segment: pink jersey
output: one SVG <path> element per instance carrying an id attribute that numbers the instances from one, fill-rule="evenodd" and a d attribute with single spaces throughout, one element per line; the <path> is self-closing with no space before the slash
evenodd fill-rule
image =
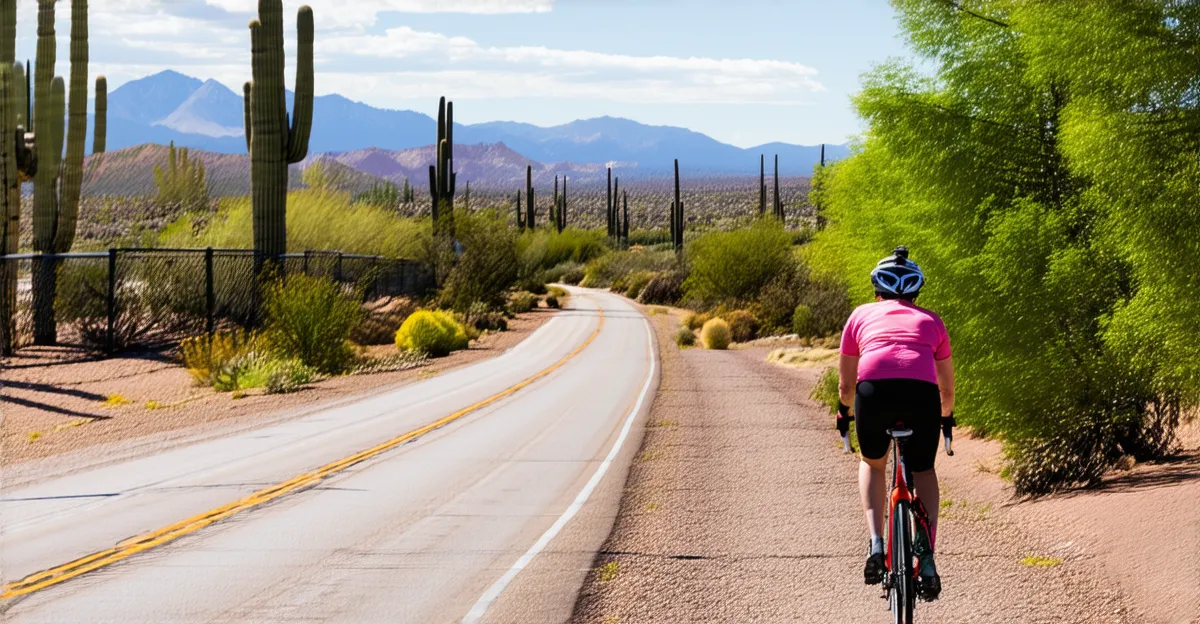
<path id="1" fill-rule="evenodd" d="M 860 306 L 853 312 L 842 335 L 841 350 L 842 355 L 859 357 L 858 381 L 901 378 L 937 382 L 935 362 L 951 358 L 951 350 L 949 336 L 943 321 L 937 314 L 903 300 L 888 300 Z"/>

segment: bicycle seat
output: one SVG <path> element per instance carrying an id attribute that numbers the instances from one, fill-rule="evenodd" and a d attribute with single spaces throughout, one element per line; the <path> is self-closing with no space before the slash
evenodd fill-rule
<path id="1" fill-rule="evenodd" d="M 888 430 L 888 434 L 894 439 L 899 439 L 908 438 L 913 435 L 913 431 L 910 429 L 891 429 L 893 430 Z"/>

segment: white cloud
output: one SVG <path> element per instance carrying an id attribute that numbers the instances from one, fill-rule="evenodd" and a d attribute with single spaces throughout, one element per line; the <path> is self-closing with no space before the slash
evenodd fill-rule
<path id="1" fill-rule="evenodd" d="M 383 91 L 427 96 L 450 89 L 459 97 L 544 97 L 595 98 L 629 102 L 678 103 L 769 102 L 797 102 L 814 93 L 824 91 L 814 69 L 798 63 L 769 60 L 658 56 L 637 56 L 531 46 L 509 47 L 486 47 L 466 37 L 452 37 L 400 27 L 376 36 L 336 36 L 322 39 L 321 54 L 331 60 L 353 57 L 387 59 L 371 69 L 371 77 L 359 75 L 329 76 L 342 87 L 381 99 Z"/>
<path id="2" fill-rule="evenodd" d="M 388 12 L 417 13 L 461 13 L 482 14 L 537 13 L 552 11 L 555 0 L 284 0 L 285 13 L 292 14 L 302 5 L 312 6 L 315 14 L 322 16 L 322 25 L 340 28 L 355 27 L 359 28 L 375 25 L 379 13 Z M 256 4 L 250 0 L 204 0 L 207 4 L 233 13 L 250 14 L 256 11 Z"/>

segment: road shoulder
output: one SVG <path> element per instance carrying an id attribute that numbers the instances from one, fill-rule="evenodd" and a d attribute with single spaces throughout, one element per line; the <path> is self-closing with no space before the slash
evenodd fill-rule
<path id="1" fill-rule="evenodd" d="M 791 370 L 764 363 L 764 349 L 721 352 L 677 348 L 671 340 L 678 320 L 669 316 L 656 316 L 663 375 L 642 444 L 630 473 L 614 528 L 587 577 L 571 621 L 610 624 L 630 622 L 757 621 L 865 622 L 885 619 L 886 603 L 860 581 L 866 538 L 856 486 L 856 459 L 842 454 L 828 414 L 807 396 L 821 369 Z M 1072 546 L 1055 540 L 1054 531 L 1027 531 L 1008 506 L 966 494 L 965 479 L 999 479 L 964 464 L 964 457 L 939 457 L 948 500 L 954 500 L 940 531 L 941 565 L 947 588 L 943 601 L 919 607 L 923 622 L 1130 622 L 1121 592 L 1105 582 L 1095 559 L 1086 555 L 1059 557 Z"/>

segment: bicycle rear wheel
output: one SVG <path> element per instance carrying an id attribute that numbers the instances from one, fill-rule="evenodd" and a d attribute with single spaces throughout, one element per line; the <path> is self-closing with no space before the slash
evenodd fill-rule
<path id="1" fill-rule="evenodd" d="M 915 601 L 915 584 L 913 570 L 913 555 L 910 507 L 908 501 L 900 501 L 893 510 L 890 526 L 890 542 L 891 548 L 889 601 L 894 617 L 894 624 L 913 624 Z"/>

